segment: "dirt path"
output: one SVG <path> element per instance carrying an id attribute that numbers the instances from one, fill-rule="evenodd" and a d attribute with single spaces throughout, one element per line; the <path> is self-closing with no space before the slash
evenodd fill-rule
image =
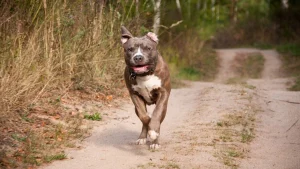
<path id="1" fill-rule="evenodd" d="M 124 169 L 139 168 L 143 169 L 154 168 L 230 168 L 262 168 L 295 169 L 300 168 L 300 121 L 300 105 L 291 102 L 300 102 L 300 93 L 285 91 L 285 85 L 288 79 L 277 78 L 279 73 L 280 61 L 276 52 L 271 50 L 261 51 L 250 49 L 234 49 L 230 50 L 218 50 L 221 61 L 220 73 L 215 83 L 193 82 L 189 88 L 173 89 L 171 94 L 167 116 L 161 127 L 161 142 L 162 146 L 160 150 L 153 152 L 149 150 L 147 145 L 140 146 L 134 144 L 140 132 L 141 124 L 134 112 L 134 108 L 129 100 L 120 109 L 108 110 L 108 116 L 94 127 L 92 136 L 85 140 L 81 149 L 66 151 L 69 159 L 55 162 L 41 168 L 52 169 L 72 169 L 76 168 L 87 169 L 111 169 L 120 168 Z M 235 53 L 261 52 L 264 56 L 266 61 L 262 80 L 249 80 L 248 83 L 256 87 L 255 91 L 242 85 L 226 85 L 221 83 L 233 76 L 230 70 L 230 65 L 235 55 Z M 249 128 L 255 131 L 255 138 L 250 144 L 240 139 L 244 131 Z M 250 119 L 250 121 L 244 121 L 240 118 Z"/>

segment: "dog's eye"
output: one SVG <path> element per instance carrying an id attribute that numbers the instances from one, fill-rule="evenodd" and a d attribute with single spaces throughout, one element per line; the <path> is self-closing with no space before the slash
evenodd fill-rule
<path id="1" fill-rule="evenodd" d="M 127 49 L 129 52 L 133 52 L 134 48 L 131 47 Z"/>
<path id="2" fill-rule="evenodd" d="M 147 47 L 147 49 L 149 52 L 152 48 L 151 47 Z"/>

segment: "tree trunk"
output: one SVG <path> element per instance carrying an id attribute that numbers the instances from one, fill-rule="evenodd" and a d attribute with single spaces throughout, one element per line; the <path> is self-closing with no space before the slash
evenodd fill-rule
<path id="1" fill-rule="evenodd" d="M 231 10 L 229 11 L 231 11 L 230 16 L 231 14 L 231 21 L 235 23 L 237 20 L 237 15 L 236 17 L 237 9 L 237 3 L 236 5 L 237 1 L 238 0 L 232 0 L 231 6 Z"/>
<path id="2" fill-rule="evenodd" d="M 154 6 L 154 12 L 155 12 L 153 24 L 153 31 L 157 36 L 159 32 L 160 20 L 160 12 L 161 12 L 160 8 L 161 4 L 161 0 L 152 0 L 152 2 Z"/>
<path id="3" fill-rule="evenodd" d="M 182 11 L 181 7 L 180 0 L 176 0 L 176 5 L 178 10 L 180 14 L 181 15 L 182 15 Z"/>

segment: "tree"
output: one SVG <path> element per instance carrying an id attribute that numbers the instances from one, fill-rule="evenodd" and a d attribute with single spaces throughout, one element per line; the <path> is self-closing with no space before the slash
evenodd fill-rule
<path id="1" fill-rule="evenodd" d="M 160 20 L 161 8 L 160 10 L 161 4 L 161 0 L 152 0 L 152 1 L 154 8 L 155 16 L 154 14 L 153 25 L 153 31 L 157 36 L 159 32 Z"/>

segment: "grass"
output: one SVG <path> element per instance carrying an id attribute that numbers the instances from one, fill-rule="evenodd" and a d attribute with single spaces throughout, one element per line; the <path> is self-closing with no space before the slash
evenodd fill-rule
<path id="1" fill-rule="evenodd" d="M 238 168 L 238 159 L 244 158 L 246 151 L 246 147 L 248 143 L 252 141 L 255 136 L 254 132 L 255 120 L 255 115 L 257 111 L 255 107 L 253 105 L 249 106 L 242 111 L 234 112 L 224 115 L 222 120 L 218 121 L 216 125 L 219 131 L 219 140 L 224 143 L 228 143 L 221 147 L 219 151 L 216 155 L 224 164 L 232 168 Z M 251 103 L 251 99 L 250 97 L 249 103 Z"/>
<path id="2" fill-rule="evenodd" d="M 18 134 L 12 134 L 11 137 L 16 140 L 20 142 L 22 142 L 26 141 L 26 137 L 19 136 Z"/>
<path id="3" fill-rule="evenodd" d="M 194 81 L 199 80 L 201 79 L 201 75 L 202 75 L 200 71 L 195 69 L 196 68 L 189 67 L 186 67 L 179 69 L 178 77 L 181 79 L 190 80 Z"/>
<path id="4" fill-rule="evenodd" d="M 237 77 L 233 78 L 229 78 L 226 82 L 226 84 L 236 84 L 234 85 L 238 84 L 241 85 L 246 88 L 251 89 L 255 89 L 256 87 L 247 83 L 245 80 L 245 79 Z"/>
<path id="5" fill-rule="evenodd" d="M 81 92 L 80 97 L 90 94 L 89 99 L 98 93 L 105 96 L 112 95 L 117 97 L 121 96 L 119 89 L 124 86 L 121 80 L 124 68 L 124 63 L 118 61 L 123 58 L 119 44 L 120 24 L 126 22 L 119 17 L 119 13 L 115 10 L 105 8 L 105 12 L 96 12 L 96 6 L 88 5 L 82 1 L 35 1 L 27 0 L 23 1 L 14 1 L 10 3 L 4 2 L 0 9 L 1 13 L 11 14 L 5 22 L 1 22 L 1 34 L 5 35 L 0 37 L 0 111 L 0 137 L 7 141 L 0 140 L 0 157 L 0 166 L 7 168 L 25 168 L 61 158 L 63 156 L 50 156 L 56 154 L 66 147 L 68 143 L 84 137 L 86 131 L 80 129 L 84 117 L 78 116 L 69 116 L 69 111 L 62 108 L 70 93 Z M 66 126 L 58 126 L 49 120 L 38 118 L 39 114 L 67 124 Z M 87 117 L 92 120 L 101 120 L 101 114 L 95 114 Z M 104 103 L 109 102 L 105 99 L 97 99 Z M 7 164 L 7 160 L 12 161 Z"/>
<path id="6" fill-rule="evenodd" d="M 291 55 L 291 56 L 300 57 L 300 43 L 284 43 L 286 44 L 278 45 L 276 48 L 278 52 Z"/>
<path id="7" fill-rule="evenodd" d="M 62 160 L 67 158 L 67 156 L 63 153 L 59 153 L 59 154 L 47 156 L 44 157 L 44 161 L 48 163 L 53 161 L 56 160 Z"/>
<path id="8" fill-rule="evenodd" d="M 84 119 L 86 119 L 94 121 L 98 121 L 102 120 L 102 118 L 101 114 L 97 112 L 98 113 L 96 113 L 89 115 L 85 114 L 87 115 L 84 115 Z"/>
<path id="9" fill-rule="evenodd" d="M 265 50 L 269 49 L 273 49 L 274 47 L 275 46 L 269 43 L 254 43 L 252 46 L 256 48 Z"/>
<path id="10" fill-rule="evenodd" d="M 147 164 L 141 164 L 137 166 L 137 168 L 142 169 L 152 168 L 167 169 L 180 169 L 179 165 L 173 162 L 168 162 L 165 164 L 156 164 L 152 162 L 148 162 Z"/>
<path id="11" fill-rule="evenodd" d="M 254 137 L 253 132 L 252 130 L 252 132 L 245 129 L 241 132 L 241 141 L 242 143 L 246 143 L 251 142 Z"/>
<path id="12" fill-rule="evenodd" d="M 207 46 L 200 46 L 193 48 L 192 46 L 184 48 L 175 48 L 168 46 L 161 50 L 163 56 L 168 63 L 171 72 L 172 86 L 180 86 L 180 80 L 203 81 L 210 81 L 214 79 L 217 72 L 218 65 L 218 61 L 217 56 L 214 50 Z M 179 54 L 183 54 L 187 52 L 190 56 L 182 56 Z M 200 45 L 204 43 L 204 42 L 198 39 Z M 179 49 L 182 50 L 183 51 L 179 51 Z"/>
<path id="13" fill-rule="evenodd" d="M 294 91 L 300 91 L 300 76 L 298 76 L 295 81 L 293 85 L 289 88 L 289 90 Z"/>
<path id="14" fill-rule="evenodd" d="M 292 91 L 300 91 L 300 75 L 299 77 L 300 71 L 300 43 L 298 42 L 294 42 L 296 43 L 289 43 L 281 45 L 278 46 L 277 49 L 282 55 L 283 65 L 284 63 L 283 68 L 285 72 L 288 76 L 294 76 L 295 78 L 294 84 L 291 85 L 288 89 Z"/>
<path id="15" fill-rule="evenodd" d="M 236 73 L 238 77 L 247 78 L 260 78 L 264 65 L 264 57 L 259 53 L 253 53 L 251 54 L 240 54 L 236 55 L 232 68 Z"/>

